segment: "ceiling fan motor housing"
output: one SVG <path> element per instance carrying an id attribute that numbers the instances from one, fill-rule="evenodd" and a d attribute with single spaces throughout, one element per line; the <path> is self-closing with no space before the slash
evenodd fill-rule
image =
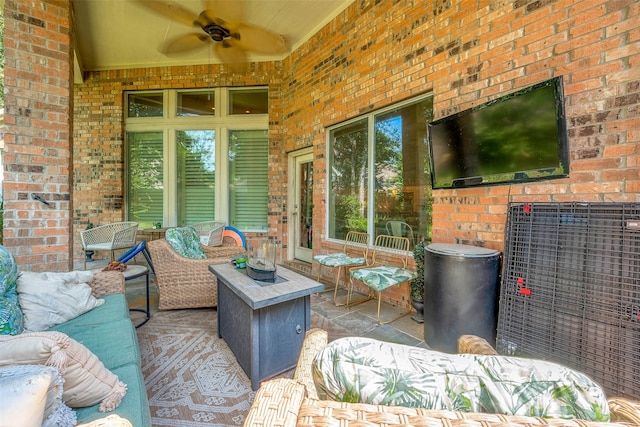
<path id="1" fill-rule="evenodd" d="M 231 34 L 230 31 L 216 24 L 212 23 L 203 27 L 203 29 L 214 41 L 219 42 L 223 41 L 224 39 L 229 38 Z"/>

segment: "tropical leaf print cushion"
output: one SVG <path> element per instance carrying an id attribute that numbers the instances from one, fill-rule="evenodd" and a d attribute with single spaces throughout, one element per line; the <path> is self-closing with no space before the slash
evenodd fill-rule
<path id="1" fill-rule="evenodd" d="M 364 282 L 368 286 L 377 291 L 381 291 L 393 285 L 414 279 L 417 275 L 414 271 L 401 268 L 385 266 L 381 266 L 377 267 L 367 267 L 360 269 L 354 270 L 351 274 L 354 279 Z"/>
<path id="2" fill-rule="evenodd" d="M 170 244 L 177 253 L 186 258 L 199 259 L 206 259 L 206 254 L 202 248 L 199 236 L 193 227 L 188 226 L 186 227 L 177 227 L 168 229 L 165 234 L 166 241 Z"/>
<path id="3" fill-rule="evenodd" d="M 13 256 L 4 246 L 0 246 L 0 334 L 5 335 L 16 335 L 22 333 L 24 329 L 24 318 L 19 303 L 17 291 L 17 284 L 18 270 L 17 265 Z"/>
<path id="4" fill-rule="evenodd" d="M 317 255 L 313 257 L 313 259 L 323 265 L 334 267 L 352 265 L 365 264 L 365 258 L 359 257 L 351 257 L 344 253 L 334 253 L 332 254 L 327 254 Z"/>
<path id="5" fill-rule="evenodd" d="M 558 418 L 609 421 L 609 410 L 605 394 L 601 388 L 584 374 L 550 362 L 514 357 L 461 354 L 456 355 L 358 337 L 349 337 L 330 342 L 314 360 L 313 369 L 314 379 L 320 398 L 341 401 L 447 410 Z"/>

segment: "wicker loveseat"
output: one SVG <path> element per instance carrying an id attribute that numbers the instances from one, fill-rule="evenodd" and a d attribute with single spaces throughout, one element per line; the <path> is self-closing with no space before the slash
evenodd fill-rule
<path id="1" fill-rule="evenodd" d="M 312 377 L 312 362 L 315 356 L 327 343 L 327 332 L 320 329 L 313 329 L 308 332 L 303 344 L 299 360 L 292 379 L 280 378 L 264 382 L 257 392 L 244 426 L 310 426 L 371 427 L 379 425 L 384 426 L 501 426 L 600 426 L 604 427 L 640 425 L 640 403 L 623 399 L 609 399 L 612 423 L 600 423 L 577 420 L 547 419 L 535 417 L 511 416 L 497 414 L 471 413 L 391 406 L 347 403 L 324 400 L 319 400 Z M 496 354 L 495 350 L 482 338 L 468 335 L 459 338 L 459 353 Z"/>
<path id="2" fill-rule="evenodd" d="M 237 255 L 246 254 L 246 250 L 242 246 L 237 246 L 235 240 L 225 237 L 221 246 L 212 247 L 208 246 L 202 246 L 207 258 L 203 259 L 193 259 L 184 257 L 177 253 L 165 239 L 161 239 L 148 242 L 148 246 L 154 266 L 159 295 L 159 310 L 207 307 L 217 307 L 217 283 L 216 278 L 208 269 L 209 265 L 229 262 Z"/>

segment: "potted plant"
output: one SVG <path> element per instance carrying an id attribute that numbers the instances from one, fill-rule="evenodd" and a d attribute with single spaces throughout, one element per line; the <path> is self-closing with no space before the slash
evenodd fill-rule
<path id="1" fill-rule="evenodd" d="M 424 321 L 423 315 L 424 303 L 424 273 L 425 243 L 424 238 L 421 238 L 419 243 L 414 246 L 414 258 L 417 276 L 410 283 L 410 293 L 412 306 L 416 309 L 416 314 L 412 316 L 413 320 L 419 323 L 423 323 Z"/>

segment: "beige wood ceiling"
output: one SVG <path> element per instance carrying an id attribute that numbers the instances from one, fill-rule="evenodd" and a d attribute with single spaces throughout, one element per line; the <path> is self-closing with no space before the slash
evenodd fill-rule
<path id="1" fill-rule="evenodd" d="M 212 49 L 203 42 L 203 47 L 179 54 L 165 55 L 161 52 L 168 42 L 181 35 L 202 32 L 203 29 L 172 20 L 140 4 L 140 0 L 73 0 L 73 10 L 75 25 L 76 74 L 88 71 L 215 63 L 221 62 Z M 269 30 L 284 37 L 293 51 L 348 6 L 354 0 L 274 0 L 222 1 L 225 7 L 235 7 L 241 3 L 243 10 L 243 22 Z M 167 3 L 177 3 L 185 13 L 196 17 L 205 8 L 206 0 L 175 0 Z M 282 60 L 288 54 L 267 55 L 248 52 L 248 60 L 253 61 Z"/>

